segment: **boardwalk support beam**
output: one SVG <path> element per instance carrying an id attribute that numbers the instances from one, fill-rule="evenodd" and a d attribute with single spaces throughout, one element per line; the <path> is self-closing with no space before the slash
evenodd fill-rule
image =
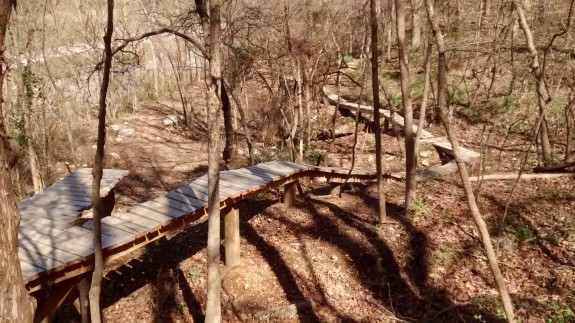
<path id="1" fill-rule="evenodd" d="M 224 220 L 225 232 L 225 237 L 224 241 L 225 249 L 225 262 L 226 266 L 231 267 L 236 266 L 240 264 L 240 239 L 239 216 L 239 210 L 236 204 L 224 209 L 225 216 Z"/>
<path id="2" fill-rule="evenodd" d="M 297 181 L 293 181 L 288 183 L 284 184 L 283 197 L 283 203 L 288 207 L 293 207 L 295 200 L 297 184 Z"/>

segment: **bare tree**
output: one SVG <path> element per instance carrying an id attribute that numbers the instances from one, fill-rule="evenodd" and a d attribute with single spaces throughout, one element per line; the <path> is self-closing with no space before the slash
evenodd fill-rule
<path id="1" fill-rule="evenodd" d="M 92 202 L 94 207 L 93 218 L 94 248 L 95 252 L 94 265 L 94 270 L 89 295 L 90 311 L 91 321 L 97 323 L 102 321 L 101 317 L 100 300 L 101 286 L 103 271 L 103 259 L 101 229 L 101 219 L 106 216 L 110 216 L 111 209 L 105 203 L 103 199 L 100 195 L 100 189 L 103 172 L 104 149 L 106 137 L 106 122 L 107 98 L 113 54 L 111 44 L 114 24 L 113 20 L 114 0 L 107 0 L 107 23 L 104 38 L 104 65 L 99 98 L 98 129 L 98 135 L 94 166 L 92 171 L 93 175 L 92 192 Z"/>
<path id="2" fill-rule="evenodd" d="M 466 196 L 469 207 L 476 225 L 479 230 L 482 243 L 491 269 L 504 306 L 508 321 L 512 323 L 516 321 L 512 303 L 505 282 L 504 278 L 499 267 L 497 257 L 494 251 L 487 225 L 482 217 L 475 198 L 464 159 L 461 153 L 455 130 L 452 123 L 452 109 L 447 107 L 445 101 L 438 100 L 438 108 L 442 122 L 452 146 L 454 155 Z M 442 32 L 439 27 L 439 23 L 435 15 L 433 0 L 425 0 L 429 23 L 431 27 L 436 43 L 438 50 L 438 97 L 447 97 L 447 77 L 446 48 Z"/>
<path id="3" fill-rule="evenodd" d="M 379 221 L 383 223 L 387 220 L 386 210 L 385 193 L 384 181 L 382 175 L 382 149 L 381 136 L 380 113 L 379 82 L 378 75 L 379 75 L 378 50 L 378 18 L 379 0 L 370 0 L 371 36 L 371 61 L 372 83 L 374 114 L 375 150 L 375 154 L 378 191 L 379 203 L 378 211 Z"/>
<path id="4" fill-rule="evenodd" d="M 416 185 L 416 179 L 415 174 L 417 163 L 415 152 L 415 140 L 413 128 L 413 112 L 411 96 L 411 84 L 408 60 L 408 54 L 405 41 L 405 5 L 403 0 L 395 0 L 396 8 L 395 12 L 396 16 L 397 41 L 399 52 L 399 61 L 401 77 L 401 87 L 403 108 L 404 120 L 405 146 L 406 158 L 406 188 L 405 199 L 406 215 L 411 209 L 415 195 Z"/>
<path id="5" fill-rule="evenodd" d="M 35 301 L 29 295 L 26 289 L 21 270 L 18 252 L 18 235 L 20 216 L 17 206 L 17 199 L 12 184 L 12 170 L 18 160 L 19 152 L 18 145 L 7 136 L 3 111 L 0 104 L 0 216 L 0 292 L 0 320 L 11 322 L 32 322 L 35 310 Z M 7 72 L 7 66 L 4 53 L 6 33 L 12 11 L 16 6 L 16 0 L 1 0 L 0 6 L 0 103 L 3 99 L 3 82 Z"/>
<path id="6" fill-rule="evenodd" d="M 545 106 L 550 100 L 550 99 L 545 82 L 544 71 L 540 63 L 538 53 L 536 48 L 531 30 L 527 22 L 523 8 L 523 6 L 519 0 L 513 0 L 513 5 L 519 18 L 519 23 L 525 35 L 527 46 L 531 55 L 531 72 L 535 78 L 536 84 L 537 103 L 539 110 L 539 114 L 543 119 L 540 131 L 540 138 L 543 156 L 543 162 L 546 166 L 551 161 L 552 157 L 552 153 L 549 138 L 548 124 L 545 115 Z"/>
<path id="7" fill-rule="evenodd" d="M 222 83 L 221 72 L 222 61 L 221 50 L 221 23 L 220 18 L 221 0 L 209 0 L 209 26 L 210 76 L 206 81 L 210 91 L 210 95 L 208 107 L 208 130 L 209 134 L 208 147 L 208 208 L 209 212 L 208 227 L 208 283 L 206 314 L 206 322 L 221 322 L 221 278 L 219 266 L 220 262 L 220 211 L 219 188 L 219 174 L 220 158 L 219 149 L 220 145 L 219 141 L 220 133 L 219 129 L 221 120 L 221 87 Z"/>

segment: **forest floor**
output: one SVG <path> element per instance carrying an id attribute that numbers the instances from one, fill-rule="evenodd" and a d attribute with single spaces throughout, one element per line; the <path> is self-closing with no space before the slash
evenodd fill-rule
<path id="1" fill-rule="evenodd" d="M 264 321 L 285 322 L 310 321 L 421 322 L 496 321 L 505 319 L 492 276 L 459 182 L 455 175 L 418 183 L 418 198 L 413 212 L 406 217 L 403 206 L 404 184 L 396 182 L 387 183 L 387 213 L 392 223 L 383 225 L 376 222 L 377 190 L 375 185 L 349 184 L 341 196 L 329 196 L 329 187 L 326 183 L 303 182 L 304 196 L 299 196 L 295 207 L 287 208 L 279 202 L 279 192 L 271 190 L 241 203 L 241 265 L 233 268 L 221 267 L 223 278 L 223 320 L 227 322 L 242 321 Z M 501 218 L 513 183 L 501 181 L 484 182 L 480 189 L 479 206 L 490 227 L 497 253 L 518 315 L 522 322 L 575 322 L 575 193 L 573 179 L 521 181 L 511 203 L 505 226 L 500 228 Z M 207 222 L 205 218 L 174 234 L 113 262 L 106 269 L 102 295 L 105 322 L 202 322 L 206 298 L 206 256 Z M 146 201 L 190 182 L 207 171 L 207 137 L 204 116 L 193 118 L 191 127 L 165 127 L 161 121 L 175 110 L 164 104 L 149 104 L 133 115 L 124 116 L 118 123 L 134 129 L 132 135 L 110 134 L 107 155 L 108 167 L 130 169 L 130 174 L 118 187 L 118 209 Z M 512 151 L 493 150 L 485 154 L 486 172 L 511 171 L 521 159 L 519 149 Z M 386 171 L 401 170 L 403 166 L 399 145 L 394 136 L 384 136 Z M 358 165 L 373 165 L 373 136 L 362 131 L 358 138 Z M 336 139 L 336 152 L 330 160 L 349 165 L 353 142 L 353 134 Z M 464 146 L 479 151 L 481 136 L 476 128 L 460 126 Z M 339 118 L 338 128 L 353 132 L 353 118 Z M 78 320 L 69 304 L 59 317 L 61 321 Z M 430 165 L 439 163 L 434 151 L 422 154 Z M 325 149 L 327 142 L 318 141 L 313 144 L 320 150 Z M 517 214 L 526 215 L 533 222 L 525 224 Z M 432 132 L 442 133 L 440 129 L 431 127 Z"/>

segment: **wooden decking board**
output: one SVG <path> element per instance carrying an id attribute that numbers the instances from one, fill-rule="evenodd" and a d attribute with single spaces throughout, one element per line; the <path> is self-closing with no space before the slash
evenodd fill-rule
<path id="1" fill-rule="evenodd" d="M 152 200 L 154 203 L 158 203 L 169 207 L 179 212 L 182 212 L 182 215 L 195 211 L 198 208 L 189 204 L 189 202 L 182 202 L 179 200 L 172 198 L 171 198 L 166 195 L 156 199 Z M 176 216 L 180 218 L 181 215 Z"/>
<path id="2" fill-rule="evenodd" d="M 205 205 L 205 202 L 199 200 L 183 194 L 183 193 L 176 191 L 172 191 L 168 193 L 167 192 L 166 196 L 172 199 L 174 199 L 178 201 L 187 203 L 189 204 L 196 209 L 201 208 Z"/>
<path id="3" fill-rule="evenodd" d="M 59 182 L 58 181 L 58 185 L 63 186 L 68 186 L 83 189 L 89 189 L 91 192 L 92 186 L 92 179 L 72 178 L 68 177 Z M 109 186 L 113 184 L 118 180 L 115 179 L 109 179 L 105 180 L 101 180 L 101 188 L 104 187 L 104 188 Z"/>
<path id="4" fill-rule="evenodd" d="M 185 195 L 204 202 L 207 203 L 208 199 L 208 197 L 207 188 L 203 187 L 200 188 L 196 186 L 192 186 L 191 184 L 179 188 L 179 189 L 175 190 L 182 193 Z"/>
<path id="5" fill-rule="evenodd" d="M 284 170 L 273 167 L 258 167 L 248 166 L 250 167 L 246 169 L 258 176 L 269 176 L 269 175 L 273 176 L 274 180 L 278 179 L 279 178 L 291 176 L 303 172 L 303 170 Z"/>
<path id="6" fill-rule="evenodd" d="M 140 230 L 140 232 L 146 231 L 160 226 L 164 221 L 154 220 L 139 214 L 146 212 L 152 212 L 143 208 L 141 209 L 131 210 L 124 212 L 119 213 L 114 216 L 117 218 L 122 219 L 126 221 L 124 225 L 129 227 L 136 228 L 134 225 L 135 224 L 146 229 Z M 134 213 L 137 211 L 139 213 Z"/>
<path id="7" fill-rule="evenodd" d="M 43 224 L 52 227 L 60 229 L 64 229 L 69 227 L 71 226 L 70 222 L 66 221 L 56 220 L 58 219 L 52 219 L 40 217 L 33 217 L 22 215 L 20 225 L 23 226 L 29 227 L 33 227 L 37 224 Z"/>
<path id="8" fill-rule="evenodd" d="M 128 232 L 134 235 L 144 232 L 152 228 L 145 227 L 131 221 L 122 216 L 126 212 L 118 212 L 111 216 L 102 219 L 102 224 L 107 224 L 119 230 L 123 231 Z M 93 230 L 93 221 L 88 221 L 81 225 L 83 227 L 90 230 Z M 107 232 L 107 234 L 113 236 L 118 236 L 113 232 Z"/>
<path id="9" fill-rule="evenodd" d="M 113 169 L 104 169 L 103 172 L 103 176 L 120 176 L 128 173 L 128 171 L 127 170 Z M 71 174 L 79 174 L 77 175 L 87 174 L 92 175 L 92 168 L 78 168 Z"/>
<path id="10" fill-rule="evenodd" d="M 49 188 L 51 187 L 49 187 L 42 192 L 43 197 L 58 197 L 63 195 L 70 196 L 86 197 L 91 198 L 91 191 L 82 190 L 82 191 L 75 189 L 67 189 L 63 187 Z"/>
<path id="11" fill-rule="evenodd" d="M 74 213 L 78 213 L 81 210 L 86 208 L 83 206 L 78 206 L 67 204 L 54 204 L 50 205 L 44 205 L 46 206 L 38 205 L 31 205 L 20 208 L 19 209 L 21 213 L 28 213 L 33 216 L 40 211 L 44 211 L 38 213 L 45 214 L 52 214 L 56 215 L 60 214 L 64 216 L 68 216 Z"/>
<path id="12" fill-rule="evenodd" d="M 44 203 L 59 202 L 66 203 L 70 202 L 75 203 L 91 203 L 92 199 L 91 196 L 75 196 L 67 195 L 69 196 L 47 195 L 43 194 L 41 195 L 35 195 L 28 199 L 20 201 L 18 204 L 24 206 L 37 203 Z"/>
<path id="13" fill-rule="evenodd" d="M 220 185 L 226 187 L 236 190 L 238 190 L 241 192 L 245 192 L 246 190 L 250 190 L 254 188 L 254 185 L 243 184 L 234 180 L 223 175 L 220 175 Z"/>
<path id="14" fill-rule="evenodd" d="M 241 195 L 241 191 L 240 191 L 236 189 L 230 188 L 221 184 L 221 180 L 220 179 L 219 188 L 220 196 L 223 197 L 235 197 Z M 208 184 L 207 180 L 201 179 L 197 179 L 192 183 L 194 184 L 203 186 L 207 188 Z"/>
<path id="15" fill-rule="evenodd" d="M 271 164 L 267 165 L 261 164 L 257 164 L 259 165 L 252 165 L 245 168 L 251 171 L 257 171 L 264 174 L 272 174 L 280 176 L 284 176 L 293 174 L 294 173 L 300 172 L 301 170 L 289 168 L 284 166 L 280 164 Z"/>
<path id="16" fill-rule="evenodd" d="M 22 276 L 26 278 L 43 272 L 46 270 L 43 268 L 38 267 L 25 261 L 20 261 L 21 268 L 22 272 Z"/>
<path id="17" fill-rule="evenodd" d="M 23 221 L 24 220 L 33 220 L 37 218 L 44 218 L 48 220 L 55 220 L 55 222 L 59 222 L 72 223 L 78 219 L 77 215 L 82 212 L 69 210 L 68 212 L 63 211 L 59 209 L 37 209 L 39 210 L 27 211 L 21 211 Z"/>
<path id="18" fill-rule="evenodd" d="M 61 198 L 61 199 L 57 198 L 53 198 L 49 199 L 44 197 L 44 199 L 40 199 L 29 201 L 25 203 L 19 203 L 17 208 L 22 209 L 34 206 L 45 207 L 51 206 L 55 207 L 66 206 L 64 205 L 75 207 L 83 207 L 85 208 L 91 206 L 91 198 L 89 201 L 85 201 L 73 200 Z"/>
<path id="19" fill-rule="evenodd" d="M 113 215 L 102 219 L 102 232 L 108 235 L 116 237 L 122 237 L 126 235 L 126 234 L 134 236 L 133 235 L 141 232 L 141 230 L 125 226 L 125 221 L 117 218 Z M 82 226 L 87 229 L 92 230 L 93 228 L 93 222 L 89 221 Z M 104 229 L 106 225 L 106 230 Z"/>
<path id="20" fill-rule="evenodd" d="M 309 168 L 309 166 L 307 165 L 299 164 L 288 161 L 280 160 L 276 160 L 272 162 L 275 164 L 280 164 L 284 166 L 292 168 L 298 170 L 308 170 Z M 270 163 L 272 163 L 271 161 Z"/>
<path id="21" fill-rule="evenodd" d="M 243 184 L 239 181 L 233 178 L 223 177 L 220 178 L 222 185 L 236 189 L 242 191 L 242 195 L 243 195 L 248 192 L 258 188 L 265 185 L 262 184 L 258 185 L 253 185 Z"/>
<path id="22" fill-rule="evenodd" d="M 30 243 L 30 241 L 36 242 L 53 245 L 59 242 L 65 237 L 61 234 L 57 236 L 47 235 L 28 229 L 27 231 L 20 230 L 18 237 L 19 245 L 26 243 Z"/>
<path id="23" fill-rule="evenodd" d="M 19 253 L 23 252 L 27 254 L 26 258 L 28 262 L 36 266 L 41 267 L 47 269 L 51 269 L 55 267 L 59 266 L 65 263 L 70 262 L 79 258 L 79 256 L 50 246 L 39 243 L 33 243 L 28 244 L 26 243 L 21 245 L 20 244 Z"/>
<path id="24" fill-rule="evenodd" d="M 71 261 L 79 257 L 83 257 L 92 254 L 94 251 L 92 247 L 84 246 L 87 243 L 78 244 L 77 241 L 80 240 L 90 241 L 92 237 L 86 236 L 73 236 L 69 239 L 60 241 L 63 243 L 55 243 L 55 241 L 35 241 L 23 239 L 24 240 L 19 241 L 22 248 L 27 249 L 27 247 L 31 247 L 43 254 L 51 254 L 53 259 L 55 259 L 64 263 Z"/>
<path id="25" fill-rule="evenodd" d="M 260 176 L 256 175 L 252 172 L 248 171 L 245 172 L 240 169 L 237 169 L 233 171 L 228 171 L 225 175 L 228 181 L 229 180 L 233 179 L 232 182 L 239 182 L 243 185 L 248 185 L 252 186 L 259 185 L 266 185 L 271 182 L 272 178 L 263 178 Z"/>
<path id="26" fill-rule="evenodd" d="M 255 172 L 251 170 L 243 169 L 238 169 L 234 170 L 234 175 L 242 176 L 242 177 L 246 178 L 245 182 L 250 184 L 252 183 L 256 184 L 263 185 L 267 184 L 280 177 L 281 176 L 273 175 L 268 175 L 262 176 L 262 174 L 258 172 Z"/>
<path id="27" fill-rule="evenodd" d="M 126 210 L 126 213 L 134 213 L 140 216 L 159 223 L 155 225 L 162 225 L 165 223 L 183 215 L 187 213 L 186 212 L 179 210 L 174 209 L 166 205 L 153 201 L 149 201 L 136 207 Z"/>

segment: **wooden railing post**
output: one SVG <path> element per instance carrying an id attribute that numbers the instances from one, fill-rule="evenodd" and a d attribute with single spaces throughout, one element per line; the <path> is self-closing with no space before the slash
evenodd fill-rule
<path id="1" fill-rule="evenodd" d="M 298 182 L 295 181 L 284 184 L 283 198 L 283 202 L 287 207 L 291 207 L 294 205 L 296 193 L 297 183 Z"/>
<path id="2" fill-rule="evenodd" d="M 225 237 L 224 241 L 225 249 L 225 264 L 229 267 L 236 266 L 240 264 L 240 239 L 239 216 L 239 210 L 236 205 L 232 205 L 224 210 L 225 214 L 224 222 L 225 230 Z"/>

